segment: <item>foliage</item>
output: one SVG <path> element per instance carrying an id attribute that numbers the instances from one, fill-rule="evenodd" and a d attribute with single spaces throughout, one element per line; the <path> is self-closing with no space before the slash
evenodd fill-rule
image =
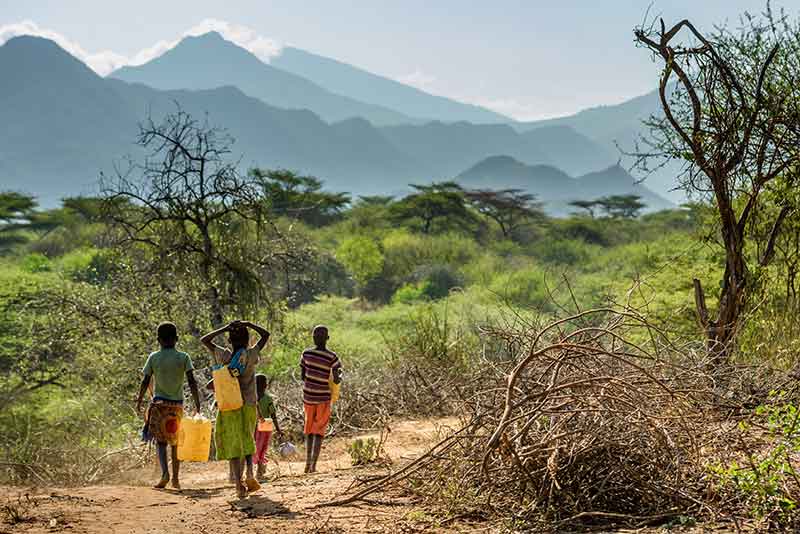
<path id="1" fill-rule="evenodd" d="M 371 437 L 366 439 L 357 438 L 348 445 L 347 450 L 351 458 L 351 462 L 353 466 L 367 465 L 375 463 L 380 459 L 382 451 L 378 441 Z"/>
<path id="2" fill-rule="evenodd" d="M 473 207 L 481 214 L 498 224 L 504 237 L 514 239 L 525 226 L 532 222 L 541 221 L 545 218 L 541 203 L 535 202 L 536 196 L 519 189 L 507 189 L 498 191 L 482 189 L 466 191 L 465 196 Z"/>
<path id="3" fill-rule="evenodd" d="M 376 276 L 382 271 L 384 264 L 384 258 L 382 253 L 378 246 L 372 239 L 357 236 L 344 239 L 337 249 L 336 254 L 338 261 L 348 269 L 359 284 L 364 285 Z"/>
<path id="4" fill-rule="evenodd" d="M 415 192 L 405 197 L 392 206 L 392 211 L 395 219 L 401 222 L 411 222 L 417 224 L 422 233 L 429 234 L 435 231 L 442 231 L 460 228 L 467 229 L 474 223 L 475 219 L 467 207 L 465 196 L 460 186 L 453 182 L 440 182 L 429 185 L 411 185 Z"/>
<path id="5" fill-rule="evenodd" d="M 250 171 L 251 175 L 262 190 L 264 201 L 270 211 L 278 216 L 287 216 L 298 219 L 312 226 L 321 226 L 331 223 L 341 216 L 342 211 L 350 202 L 349 196 L 345 193 L 330 193 L 322 190 L 322 181 L 314 177 L 300 175 L 290 170 L 267 170 L 255 168 Z"/>
<path id="6" fill-rule="evenodd" d="M 754 516 L 778 525 L 789 526 L 796 525 L 796 511 L 800 497 L 800 479 L 793 463 L 800 451 L 800 411 L 794 403 L 785 403 L 784 395 L 773 392 L 770 404 L 758 406 L 754 411 L 755 424 L 766 430 L 770 439 L 766 449 L 762 451 L 745 451 L 746 458 L 742 460 L 735 460 L 725 464 L 716 464 L 709 467 L 723 488 L 729 488 L 735 492 L 737 497 L 742 500 Z M 751 423 L 741 422 L 738 429 L 743 433 L 751 432 Z"/>

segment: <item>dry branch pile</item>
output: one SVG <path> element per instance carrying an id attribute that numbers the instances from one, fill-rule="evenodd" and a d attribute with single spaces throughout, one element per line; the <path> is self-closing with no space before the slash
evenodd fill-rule
<path id="1" fill-rule="evenodd" d="M 691 347 L 676 347 L 638 314 L 607 309 L 584 312 L 532 332 L 489 330 L 486 335 L 504 340 L 519 356 L 508 366 L 485 366 L 482 391 L 469 400 L 466 427 L 437 445 L 430 453 L 413 464 L 349 498 L 361 499 L 376 491 L 403 488 L 440 505 L 447 504 L 451 515 L 515 518 L 525 522 L 551 525 L 610 523 L 644 524 L 664 521 L 675 515 L 699 513 L 709 484 L 703 456 L 717 436 L 711 416 L 719 402 L 714 393 L 716 385 L 705 360 L 693 360 Z"/>

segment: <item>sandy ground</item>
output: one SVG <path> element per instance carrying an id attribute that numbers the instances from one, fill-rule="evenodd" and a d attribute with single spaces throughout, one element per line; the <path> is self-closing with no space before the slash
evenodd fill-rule
<path id="1" fill-rule="evenodd" d="M 11 505 L 25 512 L 24 520 L 15 524 L 4 522 L 0 514 L 0 533 L 41 533 L 45 532 L 104 533 L 108 532 L 217 534 L 238 532 L 273 533 L 399 532 L 427 530 L 430 524 L 425 518 L 425 513 L 410 506 L 356 505 L 341 507 L 313 508 L 318 504 L 331 500 L 344 493 L 357 479 L 386 472 L 386 468 L 370 467 L 353 468 L 346 448 L 353 438 L 333 438 L 325 442 L 316 475 L 303 475 L 304 461 L 299 457 L 270 463 L 267 484 L 244 500 L 236 500 L 234 488 L 227 481 L 227 462 L 186 464 L 182 466 L 182 490 L 156 490 L 149 486 L 159 478 L 155 457 L 152 467 L 124 474 L 119 484 L 77 488 L 0 488 L 0 506 Z M 399 422 L 391 425 L 385 450 L 394 468 L 416 458 L 457 424 L 454 418 Z M 363 436 L 378 438 L 377 433 Z"/>

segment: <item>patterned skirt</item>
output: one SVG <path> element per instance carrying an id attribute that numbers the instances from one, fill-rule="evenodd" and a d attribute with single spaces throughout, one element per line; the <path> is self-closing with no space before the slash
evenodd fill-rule
<path id="1" fill-rule="evenodd" d="M 145 418 L 145 424 L 143 430 L 143 439 L 146 441 L 155 441 L 161 443 L 167 443 L 171 445 L 177 445 L 178 432 L 183 414 L 182 402 L 176 401 L 172 401 L 164 399 L 154 399 L 149 406 Z"/>
<path id="2" fill-rule="evenodd" d="M 257 417 L 256 407 L 252 405 L 244 405 L 241 409 L 217 413 L 215 428 L 215 443 L 217 460 L 228 460 L 240 458 L 254 454 L 255 450 L 254 431 L 256 427 Z"/>

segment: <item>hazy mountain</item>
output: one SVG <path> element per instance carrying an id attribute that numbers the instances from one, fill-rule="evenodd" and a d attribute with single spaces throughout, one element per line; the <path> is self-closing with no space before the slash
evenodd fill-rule
<path id="1" fill-rule="evenodd" d="M 226 128 L 235 140 L 232 157 L 241 157 L 242 171 L 256 165 L 269 168 L 286 168 L 319 176 L 328 188 L 362 194 L 385 194 L 404 190 L 408 184 L 451 178 L 489 156 L 508 153 L 518 172 L 486 172 L 481 178 L 486 187 L 507 187 L 510 177 L 525 179 L 534 163 L 566 168 L 575 175 L 585 168 L 602 168 L 608 165 L 604 152 L 568 127 L 548 127 L 520 133 L 508 125 L 475 125 L 466 122 L 377 127 L 363 117 L 328 123 L 309 110 L 289 110 L 271 106 L 229 85 L 207 90 L 159 90 L 140 84 L 100 77 L 51 41 L 32 37 L 18 37 L 0 47 L 0 71 L 14 74 L 0 78 L 0 113 L 6 127 L 0 130 L 0 188 L 29 191 L 51 206 L 61 196 L 93 192 L 101 171 L 112 172 L 114 163 L 128 155 L 139 160 L 144 155 L 134 143 L 138 130 L 137 124 L 149 113 L 156 119 L 176 109 L 176 103 L 197 118 Z M 566 173 L 553 169 L 549 172 L 561 180 Z"/>
<path id="2" fill-rule="evenodd" d="M 0 47 L 0 92 L 0 115 L 4 124 L 0 131 L 0 183 L 3 188 L 23 189 L 41 195 L 46 202 L 56 195 L 85 192 L 97 180 L 100 161 L 109 162 L 111 158 L 128 152 L 136 130 L 137 117 L 123 97 L 81 62 L 68 54 L 51 41 L 34 37 L 16 37 Z"/>
<path id="3" fill-rule="evenodd" d="M 618 165 L 613 165 L 603 170 L 574 178 L 557 168 L 547 165 L 526 165 L 509 156 L 492 156 L 480 162 L 457 176 L 456 181 L 466 187 L 498 189 L 507 188 L 518 188 L 537 195 L 538 200 L 545 202 L 546 211 L 554 215 L 565 215 L 575 210 L 568 205 L 572 200 L 591 200 L 605 196 L 620 194 L 633 194 L 641 196 L 643 202 L 647 204 L 647 211 L 653 211 L 669 208 L 672 204 L 643 186 L 635 183 L 634 178 Z"/>
<path id="4" fill-rule="evenodd" d="M 607 167 L 618 161 L 618 154 L 604 146 L 588 138 L 571 127 L 562 125 L 554 125 L 552 126 L 542 126 L 523 132 L 522 136 L 527 142 L 536 147 L 548 156 L 549 160 L 553 162 L 561 169 L 571 175 L 577 175 Z"/>
<path id="5" fill-rule="evenodd" d="M 384 127 L 380 130 L 398 149 L 412 156 L 423 168 L 427 169 L 431 178 L 437 179 L 453 177 L 467 167 L 484 158 L 498 154 L 508 154 L 527 163 L 551 163 L 550 158 L 534 142 L 507 125 L 476 125 L 464 122 L 446 123 L 435 121 L 428 124 Z"/>
<path id="6" fill-rule="evenodd" d="M 145 86 L 100 77 L 51 41 L 33 37 L 17 37 L 0 47 L 0 71 L 15 74 L 0 78 L 0 113 L 7 127 L 0 129 L 0 187 L 32 192 L 50 205 L 63 195 L 93 192 L 100 172 L 113 170 L 113 164 L 125 156 L 142 157 L 134 143 L 139 123 L 150 112 L 156 119 L 175 109 L 175 102 L 200 119 L 207 113 L 211 124 L 224 126 L 235 139 L 234 155 L 241 154 L 243 167 L 255 165 L 289 168 L 321 176 L 333 189 L 357 189 L 366 193 L 382 192 L 415 174 L 411 159 L 392 145 L 368 121 L 358 120 L 330 125 L 309 111 L 274 108 L 231 87 L 200 91 L 160 91 Z"/>
<path id="7" fill-rule="evenodd" d="M 306 78 L 335 93 L 348 96 L 357 100 L 396 110 L 408 116 L 438 120 L 446 122 L 466 121 L 476 123 L 501 123 L 510 122 L 510 118 L 481 107 L 430 94 L 391 79 L 380 76 L 339 61 L 294 48 L 287 47 L 282 50 L 281 54 L 271 60 L 270 65 Z"/>
<path id="8" fill-rule="evenodd" d="M 622 154 L 633 152 L 637 143 L 647 132 L 642 121 L 653 115 L 658 115 L 662 112 L 657 90 L 649 93 L 629 100 L 617 105 L 600 106 L 584 110 L 570 116 L 540 121 L 513 124 L 519 131 L 526 132 L 547 127 L 568 127 L 587 137 L 598 145 L 604 151 L 615 156 L 615 160 L 619 160 L 625 168 L 632 167 L 633 159 Z M 646 179 L 646 184 L 653 190 L 675 202 L 682 202 L 685 198 L 685 193 L 673 190 L 677 186 L 676 176 L 680 168 L 679 164 L 675 163 L 660 169 Z"/>
<path id="9" fill-rule="evenodd" d="M 143 65 L 123 67 L 109 75 L 114 78 L 129 82 L 141 83 L 155 88 L 168 90 L 187 89 L 211 89 L 228 85 L 235 86 L 251 97 L 255 97 L 272 106 L 288 109 L 309 109 L 328 122 L 357 117 L 365 118 L 376 124 L 394 124 L 415 122 L 412 118 L 390 109 L 333 93 L 302 77 L 267 64 L 250 52 L 225 39 L 215 31 L 200 36 L 185 38 L 171 50 Z"/>

